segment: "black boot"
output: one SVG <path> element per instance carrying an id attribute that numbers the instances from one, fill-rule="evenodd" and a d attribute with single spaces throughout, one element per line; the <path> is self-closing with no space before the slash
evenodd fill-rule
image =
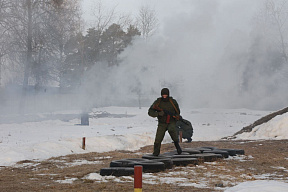
<path id="1" fill-rule="evenodd" d="M 177 150 L 178 155 L 180 155 L 182 152 L 182 150 L 179 144 L 179 142 L 174 142 L 174 144 Z"/>
<path id="2" fill-rule="evenodd" d="M 153 156 L 158 156 L 160 153 L 161 143 L 155 143 L 154 141 L 154 147 Z"/>

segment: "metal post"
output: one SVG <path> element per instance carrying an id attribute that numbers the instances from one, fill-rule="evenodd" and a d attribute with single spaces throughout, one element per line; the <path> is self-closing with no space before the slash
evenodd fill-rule
<path id="1" fill-rule="evenodd" d="M 86 143 L 84 142 L 86 142 L 86 138 L 84 136 L 82 139 L 82 148 L 84 151 L 86 147 Z"/>
<path id="2" fill-rule="evenodd" d="M 81 125 L 85 125 L 89 126 L 89 114 L 87 113 L 82 113 L 81 116 Z"/>
<path id="3" fill-rule="evenodd" d="M 134 168 L 134 192 L 142 192 L 142 166 L 138 165 L 135 165 Z"/>

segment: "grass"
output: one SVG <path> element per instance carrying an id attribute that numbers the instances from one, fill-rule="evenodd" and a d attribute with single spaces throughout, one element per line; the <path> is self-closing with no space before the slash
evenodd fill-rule
<path id="1" fill-rule="evenodd" d="M 240 158 L 232 158 L 220 160 L 214 162 L 202 163 L 197 166 L 182 166 L 156 173 L 146 175 L 152 179 L 153 183 L 143 181 L 143 191 L 163 191 L 167 192 L 178 191 L 197 191 L 202 192 L 207 191 L 223 191 L 226 187 L 230 187 L 245 181 L 252 181 L 260 178 L 286 181 L 288 176 L 288 159 L 288 155 L 287 140 L 245 141 L 212 141 L 185 143 L 181 143 L 182 148 L 191 148 L 205 146 L 212 146 L 220 148 L 233 148 L 245 150 L 245 155 Z M 99 173 L 101 168 L 108 167 L 111 161 L 127 158 L 141 158 L 142 154 L 151 153 L 154 146 L 146 146 L 135 152 L 125 151 L 114 151 L 102 153 L 91 153 L 70 155 L 51 158 L 44 161 L 37 161 L 27 160 L 19 162 L 15 166 L 0 168 L 0 191 L 12 192 L 13 191 L 99 191 L 133 191 L 133 179 L 125 177 L 119 177 L 117 182 L 113 179 L 102 182 L 86 179 L 84 177 L 91 173 Z M 174 144 L 162 144 L 161 153 L 174 150 Z M 93 164 L 83 164 L 71 166 L 71 163 L 84 160 L 102 162 Z M 61 183 L 55 181 L 59 180 L 72 179 L 73 178 L 77 179 L 71 183 Z M 184 184 L 180 179 L 165 183 L 168 179 L 186 178 Z M 197 187 L 191 186 L 183 186 L 186 184 L 198 184 L 201 185 Z M 112 158 L 104 158 L 108 156 Z"/>

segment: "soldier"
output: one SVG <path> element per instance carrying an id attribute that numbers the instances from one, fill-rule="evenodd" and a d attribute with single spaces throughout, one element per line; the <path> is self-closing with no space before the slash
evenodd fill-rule
<path id="1" fill-rule="evenodd" d="M 165 135 L 166 130 L 167 130 L 171 137 L 177 150 L 177 153 L 180 154 L 182 153 L 181 147 L 180 147 L 178 139 L 178 135 L 176 129 L 176 122 L 180 117 L 180 111 L 179 106 L 176 100 L 169 96 L 169 89 L 164 87 L 161 91 L 161 96 L 163 97 L 158 98 L 151 106 L 148 111 L 148 115 L 152 117 L 157 117 L 158 119 L 158 126 L 155 139 L 153 155 L 157 157 L 160 153 L 161 143 Z"/>

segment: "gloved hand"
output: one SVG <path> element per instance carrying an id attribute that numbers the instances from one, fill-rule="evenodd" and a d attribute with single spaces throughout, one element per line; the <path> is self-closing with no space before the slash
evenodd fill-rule
<path id="1" fill-rule="evenodd" d="M 159 113 L 158 111 L 158 116 L 164 116 L 164 111 L 160 111 Z"/>
<path id="2" fill-rule="evenodd" d="M 181 115 L 177 116 L 176 115 L 176 120 L 180 121 L 179 120 L 181 121 L 183 119 Z"/>

